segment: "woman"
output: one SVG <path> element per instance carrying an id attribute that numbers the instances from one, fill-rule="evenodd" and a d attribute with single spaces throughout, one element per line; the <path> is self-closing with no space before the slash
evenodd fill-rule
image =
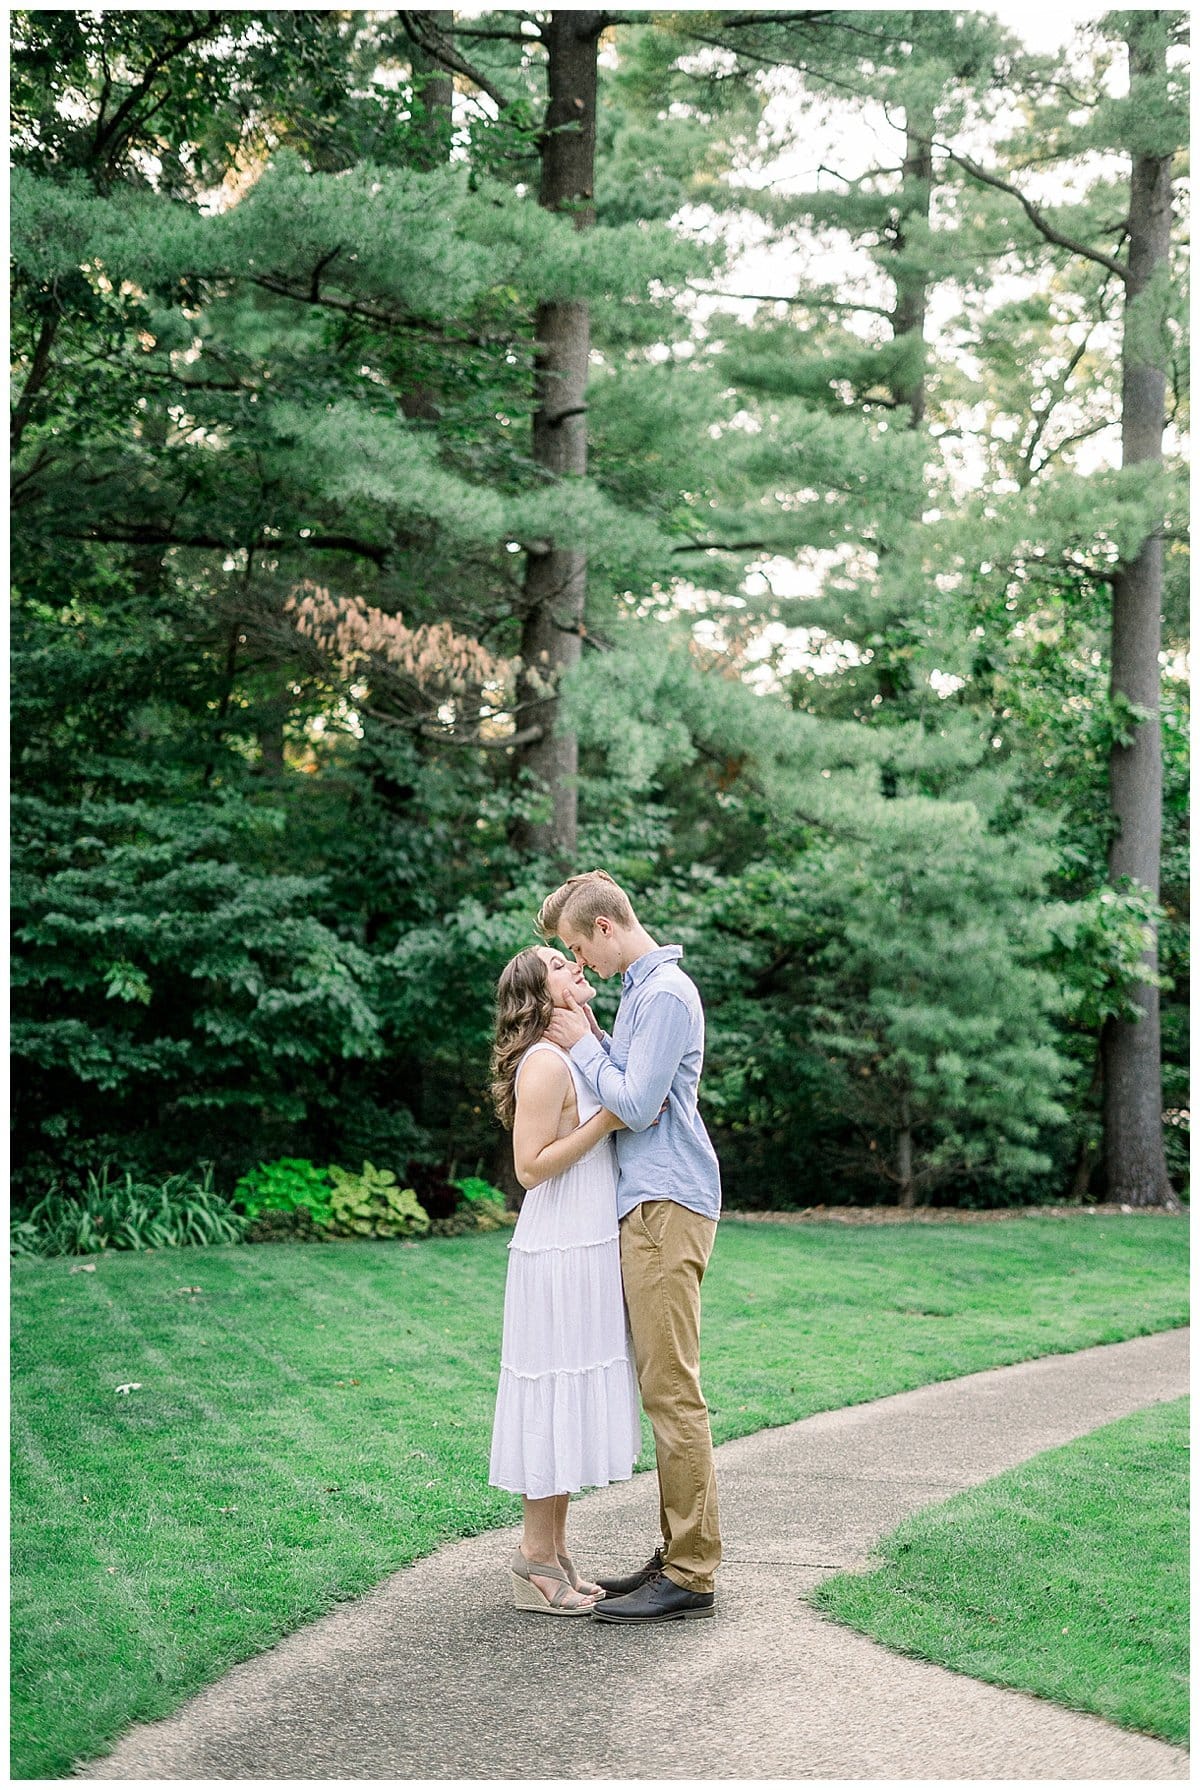
<path id="1" fill-rule="evenodd" d="M 523 1495 L 524 1534 L 511 1566 L 514 1601 L 518 1609 L 563 1616 L 586 1616 L 604 1591 L 576 1575 L 565 1541 L 569 1493 L 631 1476 L 640 1441 L 640 1421 L 621 1284 L 616 1205 L 616 1164 L 611 1135 L 622 1122 L 598 1105 L 564 1051 L 543 1037 L 555 1007 L 566 1007 L 568 990 L 581 1005 L 595 996 L 578 966 L 550 946 L 526 948 L 507 964 L 498 985 L 492 1092 L 498 1116 L 513 1132 L 515 1173 L 528 1191 L 509 1248 L 500 1377 L 488 1482 Z"/>

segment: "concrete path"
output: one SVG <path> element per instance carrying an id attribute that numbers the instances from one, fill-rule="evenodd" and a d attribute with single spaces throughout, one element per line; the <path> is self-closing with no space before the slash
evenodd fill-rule
<path id="1" fill-rule="evenodd" d="M 519 1531 L 497 1532 L 447 1547 L 227 1675 L 168 1719 L 131 1732 L 111 1756 L 80 1775 L 124 1779 L 846 1779 L 1156 1780 L 1188 1777 L 1186 1751 L 899 1655 L 816 1616 L 801 1598 L 829 1572 L 862 1563 L 875 1542 L 911 1513 L 1135 1410 L 1187 1392 L 1187 1330 L 981 1373 L 810 1419 L 724 1445 L 717 1455 L 725 1545 L 716 1620 L 629 1631 L 610 1625 L 521 1615 L 510 1606 L 506 1563 Z M 657 1494 L 652 1474 L 581 1498 L 572 1514 L 575 1558 L 596 1570 L 635 1566 L 656 1540 Z"/>

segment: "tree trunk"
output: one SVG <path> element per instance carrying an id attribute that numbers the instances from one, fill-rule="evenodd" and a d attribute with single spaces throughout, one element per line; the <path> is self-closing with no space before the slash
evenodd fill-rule
<path id="1" fill-rule="evenodd" d="M 894 344 L 902 350 L 890 381 L 890 396 L 899 411 L 907 411 L 907 429 L 923 430 L 926 407 L 925 337 L 928 303 L 928 277 L 922 259 L 911 260 L 913 227 L 923 236 L 929 231 L 932 207 L 933 175 L 932 140 L 935 126 L 932 114 L 912 108 L 906 114 L 906 139 L 901 188 L 897 203 L 897 220 L 893 241 L 895 298 L 890 318 Z M 885 702 L 891 702 L 911 688 L 912 678 L 909 659 L 877 652 L 878 689 Z M 900 787 L 894 767 L 886 761 L 880 766 L 880 794 L 894 800 Z M 916 522 L 924 496 L 918 493 Z M 914 24 L 914 37 L 920 29 L 918 19 Z M 905 639 L 911 638 L 907 626 L 903 630 Z"/>
<path id="2" fill-rule="evenodd" d="M 912 1209 L 915 1204 L 915 1182 L 913 1168 L 913 1139 L 909 1101 L 906 1094 L 901 1100 L 900 1127 L 897 1138 L 897 1172 L 899 1183 L 899 1204 L 901 1208 Z"/>
<path id="3" fill-rule="evenodd" d="M 1135 559 L 1119 567 L 1113 590 L 1111 695 L 1135 704 L 1152 717 L 1135 726 L 1130 744 L 1113 746 L 1109 761 L 1110 801 L 1116 828 L 1109 855 L 1110 881 L 1131 878 L 1158 897 L 1162 827 L 1162 766 L 1159 715 L 1163 545 L 1160 530 L 1147 537 Z M 1156 310 L 1160 300 L 1151 285 L 1169 257 L 1172 155 L 1133 155 L 1122 379 L 1122 453 L 1124 466 L 1161 461 L 1165 403 L 1165 338 Z M 1104 1164 L 1107 1198 L 1137 1206 L 1178 1206 L 1168 1176 L 1163 1145 L 1159 993 L 1148 979 L 1137 987 L 1134 998 L 1142 1016 L 1138 1021 L 1108 1020 L 1101 1037 L 1104 1073 Z M 1165 71 L 1166 24 L 1162 13 L 1132 14 L 1129 39 L 1131 113 L 1140 116 Z M 1149 976 L 1157 966 L 1157 936 L 1143 958 Z"/>
<path id="4" fill-rule="evenodd" d="M 527 669 L 520 681 L 518 701 L 524 705 L 524 724 L 541 727 L 541 735 L 519 752 L 516 769 L 530 771 L 549 794 L 551 807 L 546 820 L 520 823 L 515 840 L 522 849 L 547 852 L 568 868 L 575 852 L 577 825 L 577 741 L 559 722 L 556 696 L 562 679 L 580 658 L 587 575 L 586 553 L 556 539 L 527 550 L 520 657 Z M 553 211 L 571 211 L 576 229 L 586 229 L 594 222 L 593 195 L 596 128 L 597 42 L 605 17 L 599 12 L 553 12 L 542 34 L 548 53 L 549 102 L 541 142 L 540 204 Z M 585 303 L 545 303 L 536 312 L 535 409 L 532 428 L 532 458 L 551 478 L 582 477 L 588 468 L 585 399 L 589 349 L 589 309 Z"/>
<path id="5" fill-rule="evenodd" d="M 452 133 L 453 78 L 451 72 L 424 49 L 414 43 L 411 52 L 411 64 L 414 81 L 414 100 L 413 123 L 417 141 L 413 159 L 417 166 L 430 169 L 443 165 L 449 159 Z M 450 39 L 453 33 L 454 11 L 431 10 L 427 16 L 429 22 L 443 38 Z"/>
<path id="6" fill-rule="evenodd" d="M 891 320 L 894 341 L 905 344 L 911 353 L 892 381 L 892 395 L 896 403 L 908 409 L 908 427 L 915 430 L 923 426 L 925 414 L 925 332 L 928 298 L 928 278 L 924 265 L 914 265 L 905 258 L 911 246 L 909 232 L 914 221 L 924 236 L 930 225 L 933 182 L 932 139 L 935 127 L 932 116 L 910 110 L 906 120 L 906 151 L 903 164 L 898 224 L 894 244 L 898 264 L 895 274 L 896 295 Z"/>
<path id="7" fill-rule="evenodd" d="M 413 158 L 416 166 L 428 171 L 449 162 L 453 129 L 453 76 L 446 67 L 418 45 L 414 44 L 411 51 L 411 63 L 414 80 L 414 128 L 417 140 Z M 440 417 L 437 395 L 432 386 L 422 381 L 413 384 L 398 394 L 403 415 L 410 421 L 433 423 Z M 427 18 L 445 40 L 452 38 L 454 11 L 431 11 Z"/>

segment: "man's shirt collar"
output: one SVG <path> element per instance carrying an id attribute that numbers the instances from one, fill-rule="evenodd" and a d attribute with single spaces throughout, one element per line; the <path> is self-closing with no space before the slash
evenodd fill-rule
<path id="1" fill-rule="evenodd" d="M 636 986 L 660 964 L 679 960 L 683 954 L 683 948 L 678 945 L 668 944 L 656 948 L 645 953 L 633 962 L 624 974 L 622 980 L 622 987 L 625 992 Z"/>

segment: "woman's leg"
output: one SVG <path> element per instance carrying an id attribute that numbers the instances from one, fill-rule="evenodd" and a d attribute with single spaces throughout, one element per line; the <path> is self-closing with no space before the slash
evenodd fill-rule
<path id="1" fill-rule="evenodd" d="M 568 1494 L 560 1494 L 554 1500 L 555 1547 L 557 1556 L 569 1556 L 566 1534 L 567 1518 L 570 1500 Z M 602 1595 L 602 1588 L 580 1575 L 578 1588 L 586 1595 L 592 1597 Z"/>
<path id="2" fill-rule="evenodd" d="M 567 1498 L 566 1494 L 555 1497 L 532 1499 L 523 1496 L 524 1526 L 521 1551 L 527 1562 L 558 1565 L 558 1551 L 565 1551 L 565 1527 Z M 553 1596 L 559 1582 L 532 1572 L 531 1581 L 548 1597 Z M 593 1597 L 572 1590 L 563 1601 L 568 1607 L 591 1602 Z"/>

